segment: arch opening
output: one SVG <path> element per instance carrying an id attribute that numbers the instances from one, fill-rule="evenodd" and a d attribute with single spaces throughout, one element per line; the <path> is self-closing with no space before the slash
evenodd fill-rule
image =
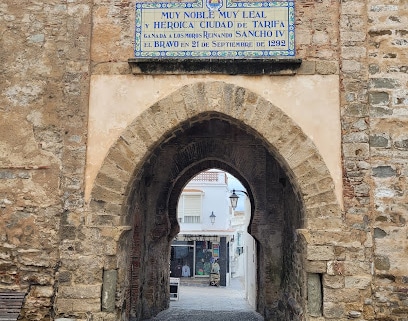
<path id="1" fill-rule="evenodd" d="M 219 297 L 220 293 L 229 297 L 233 295 L 235 299 L 228 303 L 231 310 L 245 308 L 254 310 L 256 301 L 256 250 L 255 241 L 247 231 L 251 214 L 251 205 L 246 192 L 237 192 L 240 196 L 237 208 L 233 207 L 229 198 L 233 189 L 242 191 L 244 188 L 236 178 L 221 169 L 213 168 L 199 173 L 190 180 L 184 187 L 178 200 L 177 215 L 180 228 L 180 232 L 172 242 L 170 264 L 171 279 L 175 284 L 179 283 L 181 289 L 180 293 L 170 293 L 171 298 L 170 307 L 187 307 L 192 310 L 208 310 L 225 309 L 225 305 L 219 305 L 223 300 Z M 222 291 L 214 291 L 212 287 L 223 287 Z M 182 303 L 178 300 L 180 294 Z"/>
<path id="2" fill-rule="evenodd" d="M 244 130 L 245 126 L 225 116 L 211 117 L 204 113 L 199 121 L 194 122 L 189 128 L 185 127 L 181 135 L 176 135 L 160 145 L 160 150 L 155 150 L 138 177 L 135 181 L 130 199 L 130 215 L 133 220 L 133 248 L 131 261 L 132 273 L 130 277 L 131 289 L 130 314 L 135 320 L 149 318 L 169 306 L 169 293 L 162 290 L 168 288 L 170 243 L 179 231 L 177 212 L 178 199 L 185 185 L 193 176 L 206 169 L 219 168 L 234 174 L 241 178 L 251 201 L 251 218 L 248 231 L 257 241 L 258 272 L 256 310 L 265 316 L 266 320 L 296 320 L 293 316 L 295 309 L 288 310 L 287 302 L 290 297 L 300 311 L 304 298 L 298 290 L 303 282 L 301 270 L 296 270 L 300 263 L 300 259 L 296 257 L 294 237 L 296 228 L 302 227 L 302 205 L 286 173 L 260 139 Z"/>
<path id="3" fill-rule="evenodd" d="M 243 183 L 251 198 L 251 219 L 248 231 L 257 241 L 257 310 L 268 320 L 301 320 L 306 312 L 306 273 L 302 263 L 307 241 L 298 235 L 298 228 L 310 229 L 314 221 L 324 222 L 328 228 L 337 228 L 341 223 L 341 213 L 333 189 L 333 182 L 325 165 L 313 144 L 292 121 L 277 108 L 256 95 L 242 88 L 222 83 L 199 83 L 188 86 L 153 106 L 134 121 L 111 149 L 96 180 L 92 195 L 91 208 L 96 211 L 106 207 L 113 202 L 121 208 L 120 224 L 130 227 L 131 233 L 123 234 L 117 245 L 116 258 L 119 271 L 117 286 L 117 312 L 122 314 L 122 319 L 144 320 L 169 307 L 169 258 L 171 241 L 179 231 L 177 219 L 177 200 L 184 186 L 197 173 L 210 168 L 220 168 L 234 175 Z M 175 101 L 183 110 L 173 111 Z"/>

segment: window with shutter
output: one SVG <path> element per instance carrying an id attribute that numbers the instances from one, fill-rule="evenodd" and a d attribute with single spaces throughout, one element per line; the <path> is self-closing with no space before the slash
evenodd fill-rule
<path id="1" fill-rule="evenodd" d="M 178 218 L 180 223 L 201 223 L 202 195 L 182 195 L 179 202 L 178 209 Z"/>

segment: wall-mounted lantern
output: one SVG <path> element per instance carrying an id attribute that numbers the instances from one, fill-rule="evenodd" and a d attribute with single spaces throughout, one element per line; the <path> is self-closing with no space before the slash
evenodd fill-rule
<path id="1" fill-rule="evenodd" d="M 236 191 L 234 188 L 231 195 L 229 198 L 230 198 L 231 206 L 233 209 L 234 210 L 236 209 L 238 200 L 239 198 L 239 196 L 235 193 Z M 241 192 L 245 194 L 248 198 L 248 193 L 246 191 L 238 190 L 237 191 L 237 192 Z"/>
<path id="2" fill-rule="evenodd" d="M 211 224 L 214 224 L 215 223 L 215 219 L 216 217 L 213 212 L 213 210 L 210 216 L 210 220 Z"/>

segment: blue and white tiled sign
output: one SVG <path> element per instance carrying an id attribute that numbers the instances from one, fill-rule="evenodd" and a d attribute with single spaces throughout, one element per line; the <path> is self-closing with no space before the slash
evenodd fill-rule
<path id="1" fill-rule="evenodd" d="M 162 2 L 136 3 L 135 58 L 165 58 L 262 58 L 295 55 L 294 16 L 294 1 L 260 2 L 236 2 L 220 0 L 200 0 L 196 2 Z"/>

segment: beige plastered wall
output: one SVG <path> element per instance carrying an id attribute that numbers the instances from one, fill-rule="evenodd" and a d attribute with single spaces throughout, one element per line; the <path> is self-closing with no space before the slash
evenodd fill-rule
<path id="1" fill-rule="evenodd" d="M 159 100 L 169 95 L 185 85 L 196 82 L 221 81 L 238 85 L 251 90 L 278 107 L 296 122 L 315 144 L 323 158 L 333 178 L 339 204 L 342 204 L 341 139 L 339 97 L 339 80 L 338 75 L 315 75 L 281 76 L 274 77 L 266 76 L 234 76 L 222 75 L 200 76 L 168 75 L 164 76 L 134 75 L 93 75 L 91 78 L 87 159 L 85 187 L 85 198 L 89 200 L 93 183 L 104 159 L 110 147 L 117 139 L 123 130 L 140 114 Z"/>

